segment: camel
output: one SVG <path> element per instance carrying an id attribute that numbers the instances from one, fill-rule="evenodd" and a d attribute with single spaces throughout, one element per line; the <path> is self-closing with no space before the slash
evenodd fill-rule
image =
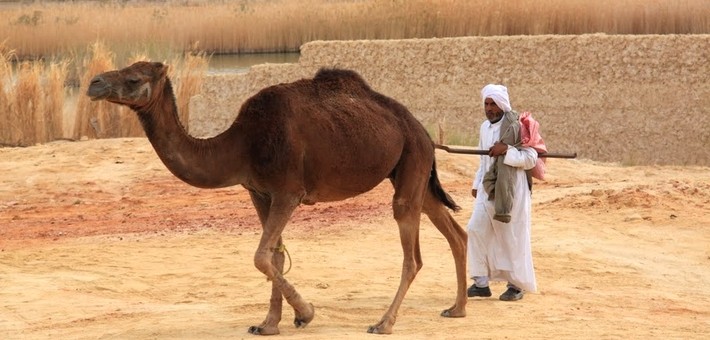
<path id="1" fill-rule="evenodd" d="M 190 136 L 179 121 L 171 81 L 167 76 L 168 66 L 161 63 L 143 61 L 125 68 L 99 74 L 91 80 L 87 94 L 93 100 L 103 100 L 128 107 L 135 111 L 157 155 L 173 175 L 190 185 L 201 188 L 219 188 L 240 185 L 247 190 L 262 226 L 262 235 L 254 257 L 254 266 L 272 282 L 270 304 L 266 317 L 260 325 L 248 327 L 248 332 L 257 335 L 278 335 L 284 297 L 295 311 L 294 325 L 298 328 L 306 326 L 314 317 L 314 307 L 303 298 L 283 275 L 284 260 L 282 232 L 295 209 L 301 204 L 343 200 L 369 191 L 387 178 L 394 187 L 392 208 L 399 230 L 403 252 L 403 263 L 399 287 L 389 308 L 375 325 L 368 327 L 368 333 L 391 334 L 400 305 L 422 264 L 419 240 L 420 213 L 425 213 L 448 241 L 454 258 L 457 280 L 455 304 L 440 314 L 445 317 L 465 317 L 467 300 L 465 268 L 467 234 L 447 211 L 460 209 L 440 185 L 435 164 L 434 144 L 421 123 L 400 103 L 375 91 L 355 71 L 339 69 L 320 69 L 314 77 L 264 88 L 243 104 L 236 119 L 228 129 L 214 137 L 201 139 Z"/>

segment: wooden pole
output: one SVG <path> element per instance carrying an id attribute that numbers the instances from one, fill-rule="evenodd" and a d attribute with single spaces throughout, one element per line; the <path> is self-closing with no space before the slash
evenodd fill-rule
<path id="1" fill-rule="evenodd" d="M 435 144 L 435 148 L 441 149 L 446 151 L 449 153 L 467 154 L 480 155 L 488 155 L 490 151 L 486 150 L 471 149 L 461 148 L 452 148 L 445 145 Z M 548 152 L 546 153 L 539 153 L 537 157 L 556 158 L 561 158 L 572 159 L 577 157 L 577 153 L 552 153 Z"/>

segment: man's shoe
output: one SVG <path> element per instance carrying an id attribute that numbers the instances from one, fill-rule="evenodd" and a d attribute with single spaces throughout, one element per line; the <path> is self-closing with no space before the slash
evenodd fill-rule
<path id="1" fill-rule="evenodd" d="M 499 299 L 503 301 L 516 301 L 522 299 L 524 294 L 523 291 L 510 287 L 504 292 L 504 293 L 500 295 Z"/>
<path id="2" fill-rule="evenodd" d="M 467 292 L 467 296 L 470 297 L 489 297 L 492 295 L 491 291 L 489 287 L 478 287 L 474 284 L 468 288 Z"/>

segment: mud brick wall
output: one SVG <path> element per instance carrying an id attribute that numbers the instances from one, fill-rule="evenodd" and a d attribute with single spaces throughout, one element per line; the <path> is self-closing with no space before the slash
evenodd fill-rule
<path id="1" fill-rule="evenodd" d="M 581 158 L 626 164 L 710 165 L 710 90 L 709 73 L 710 35 L 652 35 L 630 36 L 594 34 L 575 36 L 551 36 L 473 37 L 434 39 L 341 41 L 318 41 L 302 45 L 299 63 L 256 65 L 246 74 L 208 76 L 201 94 L 191 99 L 190 133 L 199 136 L 214 135 L 227 128 L 245 100 L 266 86 L 311 77 L 321 67 L 341 67 L 356 70 L 377 90 L 402 102 L 428 127 L 441 125 L 448 135 L 470 136 L 476 142 L 479 125 L 484 119 L 479 91 L 486 83 L 501 83 L 508 86 L 513 108 L 519 111 L 530 111 L 541 122 L 543 135 L 551 151 L 577 152 Z"/>

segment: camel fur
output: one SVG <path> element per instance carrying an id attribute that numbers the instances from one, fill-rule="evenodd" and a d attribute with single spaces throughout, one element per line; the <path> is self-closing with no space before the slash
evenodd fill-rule
<path id="1" fill-rule="evenodd" d="M 264 88 L 243 104 L 236 119 L 228 129 L 213 138 L 200 139 L 190 136 L 180 123 L 171 82 L 167 76 L 168 66 L 155 62 L 138 62 L 128 67 L 99 74 L 92 79 L 87 94 L 92 100 L 104 100 L 129 107 L 136 112 L 148 138 L 162 162 L 177 177 L 188 184 L 202 188 L 218 188 L 240 185 L 248 191 L 263 229 L 253 263 L 272 283 L 270 306 L 263 323 L 249 328 L 249 333 L 263 335 L 278 334 L 284 298 L 295 311 L 295 327 L 305 327 L 314 317 L 314 307 L 303 298 L 282 274 L 284 263 L 282 232 L 295 209 L 300 205 L 342 200 L 371 190 L 385 179 L 389 179 L 394 187 L 392 203 L 394 217 L 399 228 L 403 253 L 403 263 L 400 284 L 393 301 L 380 320 L 367 331 L 371 333 L 388 334 L 392 332 L 398 310 L 411 283 L 422 266 L 419 239 L 420 214 L 425 213 L 450 244 L 455 264 L 457 280 L 455 304 L 440 314 L 446 317 L 464 317 L 467 299 L 465 266 L 466 234 L 446 209 L 460 209 L 442 188 L 437 177 L 433 143 L 421 123 L 400 103 L 373 90 L 356 72 L 338 69 L 322 69 L 312 78 Z"/>

